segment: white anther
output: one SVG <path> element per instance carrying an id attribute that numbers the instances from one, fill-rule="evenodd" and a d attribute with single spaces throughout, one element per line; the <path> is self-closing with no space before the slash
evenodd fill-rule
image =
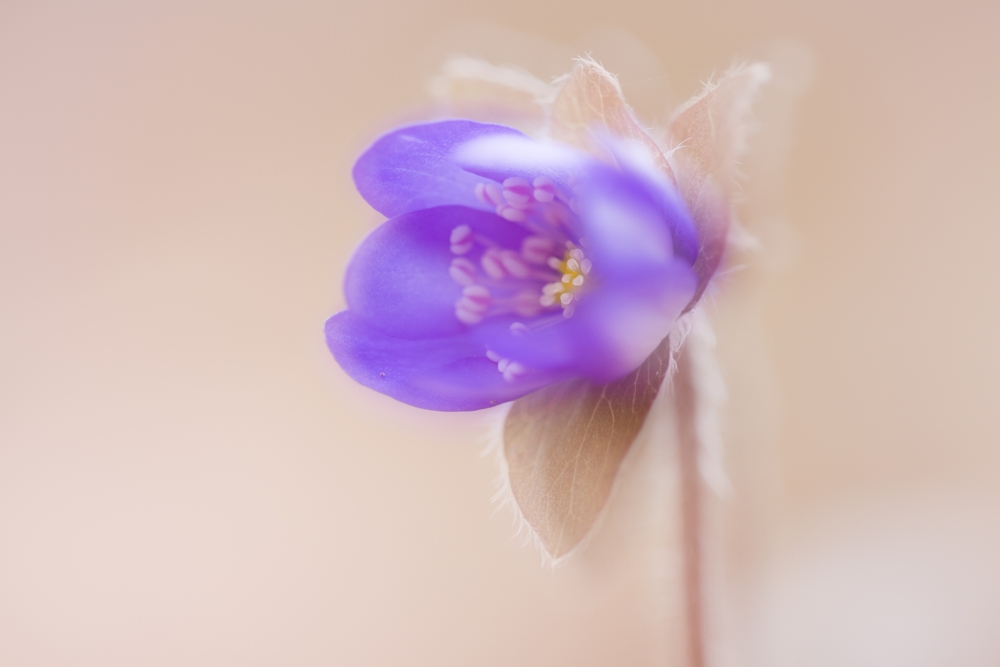
<path id="1" fill-rule="evenodd" d="M 582 273 L 585 275 L 589 274 L 592 268 L 592 264 L 591 260 L 587 259 L 583 259 L 580 263 Z"/>
<path id="2" fill-rule="evenodd" d="M 498 363 L 498 368 L 499 372 L 503 373 L 510 364 L 510 360 L 506 359 L 500 359 Z"/>
<path id="3" fill-rule="evenodd" d="M 509 190 L 526 196 L 532 191 L 532 184 L 527 179 L 520 177 L 509 177 L 503 181 L 503 186 L 505 190 Z"/>
<path id="4" fill-rule="evenodd" d="M 513 299 L 515 312 L 519 315 L 525 317 L 532 317 L 538 314 L 540 307 L 539 299 L 536 291 L 529 290 L 525 290 L 518 293 Z"/>
<path id="5" fill-rule="evenodd" d="M 467 259 L 459 257 L 452 260 L 449 270 L 450 277 L 457 283 L 461 285 L 472 285 L 475 281 L 475 275 L 476 271 L 473 263 Z"/>
<path id="6" fill-rule="evenodd" d="M 567 307 L 562 311 L 563 317 L 568 319 L 574 314 L 575 310 L 575 306 L 571 305 L 572 306 Z"/>
<path id="7" fill-rule="evenodd" d="M 555 196 L 554 192 L 544 189 L 536 189 L 533 191 L 533 195 L 536 200 L 542 203 L 547 203 L 552 202 Z"/>
<path id="8" fill-rule="evenodd" d="M 530 329 L 524 324 L 520 322 L 515 322 L 510 325 L 509 329 L 511 334 L 517 336 L 521 336 L 530 333 Z"/>
<path id="9" fill-rule="evenodd" d="M 572 283 L 573 285 L 578 287 L 583 285 L 585 281 L 584 275 L 580 275 L 573 279 Z"/>
<path id="10" fill-rule="evenodd" d="M 540 297 L 539 300 L 540 305 L 544 307 L 549 307 L 555 305 L 557 299 L 552 295 L 545 294 Z"/>
<path id="11" fill-rule="evenodd" d="M 504 268 L 511 275 L 516 278 L 528 278 L 531 274 L 531 270 L 520 255 L 510 250 L 506 250 L 499 253 L 499 258 Z"/>
<path id="12" fill-rule="evenodd" d="M 560 283 L 556 282 L 557 283 L 549 283 L 544 285 L 542 289 L 542 293 L 546 295 L 552 295 L 563 291 L 564 289 Z"/>
<path id="13" fill-rule="evenodd" d="M 474 243 L 474 236 L 471 229 L 468 225 L 460 225 L 452 230 L 450 236 L 450 246 L 451 252 L 457 255 L 461 255 L 467 253 L 472 247 Z"/>
<path id="14" fill-rule="evenodd" d="M 490 204 L 491 203 L 495 206 L 501 206 L 505 201 L 502 194 L 502 189 L 495 183 L 489 183 L 484 186 L 484 194 Z"/>
<path id="15" fill-rule="evenodd" d="M 489 291 L 481 285 L 471 285 L 464 288 L 462 297 L 456 302 L 455 311 L 456 317 L 463 322 L 471 325 L 479 323 L 483 318 L 489 306 L 491 300 Z"/>
<path id="16" fill-rule="evenodd" d="M 501 260 L 499 252 L 491 249 L 484 253 L 481 259 L 481 265 L 485 273 L 490 277 L 496 280 L 504 279 L 508 274 Z"/>
<path id="17" fill-rule="evenodd" d="M 571 219 L 569 212 L 563 205 L 557 202 L 543 209 L 543 215 L 546 221 L 550 224 L 557 226 L 563 225 L 564 226 L 568 225 Z"/>
<path id="18" fill-rule="evenodd" d="M 526 215 L 523 211 L 513 207 L 514 206 L 498 206 L 497 213 L 506 220 L 517 223 L 526 221 Z"/>
<path id="19" fill-rule="evenodd" d="M 486 184 L 482 183 L 478 183 L 475 187 L 475 194 L 477 198 L 481 201 L 486 204 L 490 204 L 492 203 L 487 196 L 485 190 Z"/>
<path id="20" fill-rule="evenodd" d="M 562 262 L 558 258 L 554 257 L 550 257 L 547 261 L 548 266 L 553 269 L 561 271 L 562 269 Z"/>
<path id="21" fill-rule="evenodd" d="M 454 244 L 462 243 L 473 238 L 472 229 L 467 225 L 460 225 L 453 229 L 450 234 L 450 242 Z"/>
<path id="22" fill-rule="evenodd" d="M 566 267 L 571 271 L 576 272 L 580 272 L 580 264 L 577 258 L 571 256 L 571 257 L 566 263 Z"/>
<path id="23" fill-rule="evenodd" d="M 481 313 L 469 311 L 459 307 L 457 307 L 455 313 L 457 319 L 463 323 L 469 325 L 474 325 L 480 323 L 484 317 Z"/>
<path id="24" fill-rule="evenodd" d="M 564 293 L 559 296 L 560 302 L 563 306 L 567 306 L 573 301 L 574 295 L 573 293 Z"/>
<path id="25" fill-rule="evenodd" d="M 526 210 L 530 205 L 530 196 L 510 189 L 504 189 L 503 195 L 507 203 L 511 206 L 520 210 Z"/>
<path id="26" fill-rule="evenodd" d="M 538 265 L 546 265 L 549 257 L 553 249 L 554 245 L 553 240 L 539 236 L 528 236 L 522 241 L 521 252 L 522 256 L 527 262 Z"/>
<path id="27" fill-rule="evenodd" d="M 540 176 L 534 179 L 533 184 L 534 190 L 533 195 L 536 200 L 543 203 L 551 202 L 555 196 L 555 191 L 554 184 L 550 178 L 546 176 Z"/>
<path id="28" fill-rule="evenodd" d="M 578 248 L 574 248 L 570 253 L 570 257 L 578 261 L 582 261 L 584 258 L 584 254 L 582 250 Z"/>
<path id="29" fill-rule="evenodd" d="M 527 369 L 521 364 L 517 362 L 510 362 L 502 372 L 505 380 L 509 382 L 512 382 L 522 377 L 527 373 Z"/>
<path id="30" fill-rule="evenodd" d="M 561 279 L 562 282 L 567 284 L 571 282 L 572 278 L 573 277 L 569 274 L 564 274 Z"/>
<path id="31" fill-rule="evenodd" d="M 495 363 L 501 362 L 502 357 L 496 353 L 490 350 L 487 350 L 486 355 L 489 360 Z"/>
<path id="32" fill-rule="evenodd" d="M 491 303 L 491 295 L 488 289 L 481 285 L 468 285 L 463 290 L 462 300 L 467 300 L 480 306 L 484 309 Z"/>

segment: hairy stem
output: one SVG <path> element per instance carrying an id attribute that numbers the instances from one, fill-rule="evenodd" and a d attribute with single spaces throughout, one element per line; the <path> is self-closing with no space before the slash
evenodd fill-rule
<path id="1" fill-rule="evenodd" d="M 689 667 L 706 667 L 705 651 L 703 569 L 702 518 L 701 482 L 698 463 L 699 441 L 696 424 L 697 396 L 691 360 L 685 350 L 679 354 L 677 373 L 674 378 L 674 394 L 677 407 L 678 425 L 678 462 L 680 470 L 681 534 L 683 553 L 685 609 L 689 663 Z"/>

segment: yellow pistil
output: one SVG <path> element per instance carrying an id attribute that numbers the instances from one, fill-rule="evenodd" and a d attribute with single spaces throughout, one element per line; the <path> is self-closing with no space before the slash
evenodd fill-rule
<path id="1" fill-rule="evenodd" d="M 583 250 L 568 242 L 562 261 L 556 257 L 550 257 L 548 263 L 549 267 L 562 274 L 560 280 L 547 284 L 543 287 L 540 302 L 542 306 L 549 307 L 557 304 L 561 306 L 565 317 L 571 317 L 574 307 L 574 302 L 586 281 L 591 269 L 591 261 L 585 258 Z"/>

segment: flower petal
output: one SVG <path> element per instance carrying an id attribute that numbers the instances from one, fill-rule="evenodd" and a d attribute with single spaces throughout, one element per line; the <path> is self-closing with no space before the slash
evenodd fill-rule
<path id="1" fill-rule="evenodd" d="M 640 183 L 657 204 L 671 229 L 675 254 L 687 258 L 692 264 L 697 260 L 699 243 L 698 234 L 694 221 L 674 183 L 664 172 L 657 161 L 657 156 L 653 154 L 640 141 L 619 139 L 610 135 L 598 136 L 602 144 L 614 158 L 624 174 Z"/>
<path id="2" fill-rule="evenodd" d="M 376 140 L 357 160 L 353 169 L 353 177 L 357 190 L 371 206 L 387 217 L 393 217 L 412 211 L 444 205 L 457 204 L 485 210 L 493 209 L 475 197 L 475 186 L 484 179 L 464 170 L 449 159 L 453 151 L 459 145 L 479 137 L 499 135 L 523 136 L 519 131 L 505 126 L 464 120 L 447 120 L 437 122 L 407 126 L 393 131 Z"/>
<path id="3" fill-rule="evenodd" d="M 418 340 L 406 340 L 390 337 L 374 329 L 348 310 L 340 312 L 327 320 L 325 327 L 327 345 L 338 363 L 357 382 L 400 401 L 421 408 L 443 411 L 466 411 L 482 409 L 518 398 L 567 376 L 553 373 L 530 373 L 511 382 L 504 379 L 496 364 L 485 357 L 485 347 L 464 335 Z"/>
<path id="4" fill-rule="evenodd" d="M 649 270 L 658 270 L 674 258 L 671 220 L 685 220 L 688 216 L 682 207 L 677 206 L 667 210 L 641 180 L 597 162 L 592 161 L 578 189 L 578 205 L 582 234 L 587 241 L 584 249 L 594 262 L 604 282 L 609 279 L 624 280 L 641 279 L 643 273 Z"/>
<path id="5" fill-rule="evenodd" d="M 345 277 L 344 290 L 348 306 L 355 315 L 385 335 L 401 338 L 419 338 L 457 335 L 467 328 L 455 317 L 455 304 L 463 289 L 449 276 L 449 267 L 455 256 L 450 249 L 450 235 L 455 228 L 463 225 L 502 247 L 517 249 L 527 234 L 524 229 L 494 214 L 458 206 L 444 206 L 407 213 L 385 222 L 364 239 L 351 258 Z M 476 246 L 463 256 L 477 264 L 482 252 L 482 246 Z"/>
<path id="6" fill-rule="evenodd" d="M 531 180 L 540 176 L 547 176 L 564 186 L 570 179 L 570 175 L 592 159 L 584 152 L 566 145 L 535 140 L 522 135 L 497 135 L 475 139 L 458 146 L 453 155 L 454 161 L 470 172 L 501 181 L 510 176 L 518 176 Z"/>

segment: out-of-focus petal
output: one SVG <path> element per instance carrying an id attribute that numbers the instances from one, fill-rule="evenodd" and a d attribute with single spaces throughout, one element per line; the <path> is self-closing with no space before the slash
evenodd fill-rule
<path id="1" fill-rule="evenodd" d="M 656 201 L 673 234 L 674 253 L 693 262 L 697 259 L 699 240 L 694 221 L 674 183 L 664 172 L 654 155 L 640 141 L 619 139 L 610 135 L 598 135 L 599 140 L 604 148 L 608 150 L 615 159 L 623 173 L 640 182 L 650 196 Z"/>
<path id="2" fill-rule="evenodd" d="M 358 191 L 371 206 L 387 217 L 394 217 L 412 211 L 444 205 L 460 205 L 487 210 L 493 207 L 480 201 L 475 195 L 476 184 L 483 182 L 483 178 L 462 169 L 449 158 L 457 146 L 477 138 L 493 136 L 524 136 L 518 131 L 509 127 L 466 120 L 446 120 L 437 122 L 407 126 L 393 131 L 376 140 L 357 160 L 353 169 L 353 178 Z"/>
<path id="3" fill-rule="evenodd" d="M 525 230 L 493 214 L 458 206 L 444 206 L 407 213 L 385 222 L 364 239 L 351 258 L 345 276 L 344 289 L 348 306 L 355 315 L 385 335 L 401 338 L 441 337 L 459 334 L 466 328 L 455 316 L 455 303 L 463 289 L 449 276 L 449 267 L 455 256 L 450 249 L 450 235 L 456 227 L 467 225 L 474 234 L 479 234 L 504 247 L 516 249 L 527 234 Z M 476 245 L 464 257 L 477 264 L 483 247 Z"/>
<path id="4" fill-rule="evenodd" d="M 522 135 L 492 135 L 469 141 L 456 148 L 453 157 L 454 161 L 470 172 L 501 181 L 510 176 L 518 176 L 531 180 L 540 176 L 548 176 L 558 183 L 566 184 L 572 174 L 592 158 L 582 151 L 566 145 L 534 140 Z"/>
<path id="5" fill-rule="evenodd" d="M 665 265 L 674 258 L 672 230 L 659 202 L 643 182 L 611 167 L 595 162 L 590 165 L 585 178 L 578 188 L 579 215 L 582 235 L 586 240 L 584 250 L 592 260 L 602 280 L 640 278 L 644 272 Z M 687 217 L 683 209 L 679 208 L 669 212 L 676 218 Z"/>
<path id="6" fill-rule="evenodd" d="M 342 311 L 327 320 L 325 328 L 327 345 L 340 366 L 357 382 L 400 401 L 421 408 L 442 411 L 465 411 L 482 409 L 517 398 L 565 377 L 554 373 L 531 373 L 509 383 L 498 370 L 497 365 L 486 357 L 484 347 L 465 335 L 417 340 L 406 340 L 390 337 L 371 327 L 350 311 Z"/>

